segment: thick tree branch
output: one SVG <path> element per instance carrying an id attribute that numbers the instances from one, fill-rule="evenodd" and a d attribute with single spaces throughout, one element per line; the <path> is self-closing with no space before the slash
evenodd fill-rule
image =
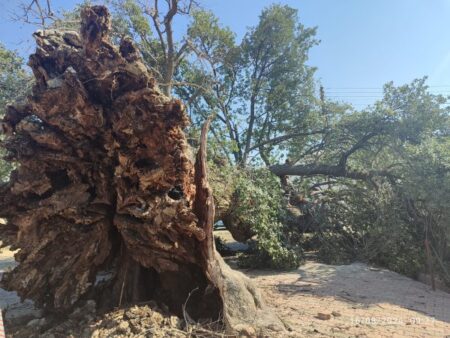
<path id="1" fill-rule="evenodd" d="M 303 132 L 293 133 L 280 136 L 267 140 L 261 142 L 257 144 L 250 147 L 248 151 L 252 151 L 261 147 L 268 144 L 275 145 L 285 141 L 296 137 L 309 136 L 317 134 L 321 134 L 324 133 L 324 130 L 317 130 L 319 131 Z"/>
<path id="2" fill-rule="evenodd" d="M 163 52 L 164 60 L 167 60 L 167 52 L 166 45 L 161 28 L 159 19 L 158 0 L 154 0 L 154 7 L 149 10 L 148 10 L 147 14 L 152 18 L 153 24 L 158 35 L 159 40 L 161 45 L 161 48 Z"/>
<path id="3" fill-rule="evenodd" d="M 352 154 L 366 146 L 368 141 L 372 138 L 380 134 L 380 128 L 365 135 L 348 150 L 343 153 L 340 157 L 338 165 L 315 164 L 303 165 L 292 165 L 288 164 L 278 165 L 274 165 L 270 167 L 271 171 L 278 176 L 284 176 L 288 175 L 299 176 L 310 176 L 323 175 L 331 177 L 341 177 L 353 179 L 368 180 L 375 176 L 382 176 L 387 177 L 392 180 L 394 177 L 388 170 L 374 171 L 360 171 L 352 170 L 347 167 L 347 163 L 348 159 Z"/>
<path id="4" fill-rule="evenodd" d="M 190 45 L 189 41 L 185 41 L 181 46 L 178 51 L 175 58 L 175 66 L 178 66 L 181 62 L 183 59 L 184 54 L 187 50 Z"/>
<path id="5" fill-rule="evenodd" d="M 313 164 L 309 165 L 296 165 L 282 164 L 280 165 L 274 165 L 269 168 L 271 172 L 278 176 L 312 176 L 323 175 L 333 177 L 339 177 L 362 180 L 367 180 L 375 176 L 380 176 L 393 177 L 393 175 L 387 171 L 357 171 L 345 168 L 339 165 L 317 165 Z"/>
<path id="6" fill-rule="evenodd" d="M 342 154 L 339 161 L 339 166 L 345 167 L 345 166 L 350 155 L 351 155 L 355 152 L 364 147 L 370 139 L 378 135 L 380 131 L 374 131 L 369 133 L 364 136 L 347 151 Z"/>

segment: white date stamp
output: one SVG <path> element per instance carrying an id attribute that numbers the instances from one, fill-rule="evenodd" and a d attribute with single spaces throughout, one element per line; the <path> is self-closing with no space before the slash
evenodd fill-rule
<path id="1" fill-rule="evenodd" d="M 381 317 L 367 316 L 368 317 L 360 316 L 351 317 L 352 324 L 357 325 L 409 325 L 430 323 L 434 323 L 435 318 L 431 317 L 406 317 L 408 318 L 402 317 L 386 316 Z"/>

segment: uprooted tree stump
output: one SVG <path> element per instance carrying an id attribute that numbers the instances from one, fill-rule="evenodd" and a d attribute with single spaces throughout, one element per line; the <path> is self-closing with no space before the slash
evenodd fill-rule
<path id="1" fill-rule="evenodd" d="M 39 31 L 34 34 L 38 47 L 29 60 L 36 82 L 28 102 L 9 107 L 3 123 L 8 160 L 18 164 L 9 182 L 0 188 L 0 216 L 8 220 L 0 230 L 2 243 L 21 250 L 15 256 L 20 265 L 4 276 L 3 287 L 17 291 L 21 297 L 32 299 L 48 311 L 65 312 L 87 299 L 96 299 L 98 306 L 105 309 L 152 299 L 166 304 L 173 313 L 181 315 L 184 309 L 192 318 L 221 319 L 231 332 L 250 326 L 260 332 L 266 330 L 283 331 L 284 327 L 280 320 L 267 309 L 257 290 L 245 276 L 230 269 L 215 251 L 212 234 L 214 204 L 206 173 L 206 125 L 203 130 L 200 150 L 194 167 L 191 161 L 183 129 L 188 123 L 182 102 L 162 96 L 131 40 L 125 38 L 117 48 L 109 42 L 110 18 L 106 7 L 94 6 L 82 10 L 81 32 Z"/>

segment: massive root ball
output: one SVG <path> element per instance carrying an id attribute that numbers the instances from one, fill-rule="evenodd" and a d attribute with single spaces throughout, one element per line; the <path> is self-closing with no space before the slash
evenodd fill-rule
<path id="1" fill-rule="evenodd" d="M 166 304 L 172 312 L 181 315 L 188 295 L 190 300 L 184 309 L 193 318 L 223 319 L 229 330 L 238 330 L 244 324 L 258 329 L 284 330 L 281 322 L 267 310 L 257 291 L 248 279 L 228 268 L 217 255 L 213 246 L 212 225 L 214 218 L 214 204 L 207 180 L 205 156 L 206 127 L 202 136 L 202 144 L 195 169 L 191 161 L 183 129 L 188 123 L 182 103 L 162 95 L 130 39 L 124 39 L 118 48 L 109 42 L 110 18 L 106 7 L 94 6 L 82 10 L 81 32 L 40 31 L 34 34 L 38 47 L 29 62 L 36 80 L 32 94 L 26 103 L 10 107 L 3 121 L 7 159 L 18 164 L 8 183 L 0 188 L 0 216 L 9 220 L 1 229 L 2 243 L 21 250 L 15 255 L 19 265 L 1 281 L 8 290 L 15 290 L 24 298 L 31 298 L 49 311 L 68 311 L 84 299 L 95 298 L 100 306 L 107 309 L 125 304 L 152 299 Z"/>

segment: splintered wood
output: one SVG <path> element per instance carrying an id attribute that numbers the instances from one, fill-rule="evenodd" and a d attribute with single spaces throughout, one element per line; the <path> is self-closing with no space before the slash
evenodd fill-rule
<path id="1" fill-rule="evenodd" d="M 243 277 L 231 271 L 215 253 L 212 235 L 214 205 L 206 174 L 206 127 L 203 132 L 202 147 L 195 172 L 183 130 L 188 123 L 183 103 L 162 95 L 131 40 L 125 37 L 118 47 L 109 42 L 111 19 L 106 7 L 94 6 L 82 9 L 80 33 L 51 30 L 35 32 L 37 48 L 29 60 L 35 79 L 33 92 L 26 102 L 9 107 L 2 124 L 6 137 L 3 145 L 8 152 L 7 159 L 18 164 L 9 182 L 0 187 L 0 215 L 9 221 L 0 227 L 0 236 L 4 244 L 21 250 L 15 255 L 19 265 L 3 279 L 2 286 L 18 292 L 21 297 L 30 298 L 51 311 L 67 311 L 83 300 L 95 298 L 101 306 L 111 308 L 119 304 L 155 299 L 168 305 L 172 312 L 180 314 L 187 297 L 194 289 L 188 310 L 192 317 L 218 319 L 220 314 L 228 328 L 236 330 L 236 323 L 255 321 L 256 313 L 265 310 L 254 287 Z M 252 305 L 239 306 L 239 300 L 225 301 L 243 293 L 245 302 L 251 301 Z M 264 323 L 283 329 L 277 318 Z"/>

